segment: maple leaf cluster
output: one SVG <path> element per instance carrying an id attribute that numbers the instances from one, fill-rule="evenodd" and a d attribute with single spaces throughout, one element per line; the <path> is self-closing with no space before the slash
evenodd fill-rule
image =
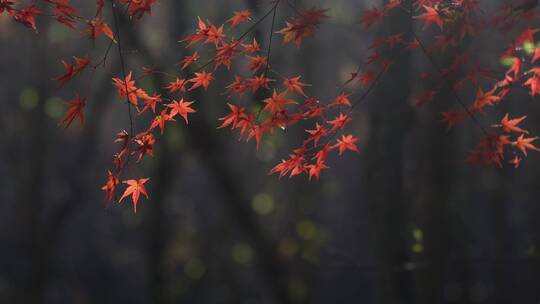
<path id="1" fill-rule="evenodd" d="M 291 127 L 301 122 L 314 125 L 313 129 L 305 130 L 306 136 L 301 145 L 292 152 L 289 159 L 284 160 L 273 168 L 269 173 L 277 173 L 281 176 L 288 175 L 292 176 L 305 173 L 312 177 L 319 178 L 321 171 L 328 168 L 326 162 L 328 153 L 335 150 L 341 155 L 346 150 L 357 151 L 357 138 L 351 135 L 344 135 L 340 138 L 334 139 L 337 132 L 342 131 L 351 120 L 349 113 L 344 113 L 345 108 L 353 106 L 348 98 L 350 94 L 343 92 L 333 100 L 324 103 L 306 93 L 311 84 L 302 82 L 300 75 L 284 76 L 273 69 L 268 58 L 269 50 L 264 50 L 256 40 L 245 33 L 240 35 L 241 39 L 230 38 L 224 34 L 227 25 L 232 30 L 242 23 L 250 20 L 251 13 L 245 10 L 236 12 L 225 24 L 217 26 L 198 17 L 198 30 L 179 41 L 186 44 L 187 49 L 198 45 L 211 47 L 213 54 L 206 63 L 214 65 L 214 70 L 222 66 L 230 70 L 232 64 L 247 66 L 248 75 L 234 75 L 233 81 L 224 88 L 227 98 L 228 114 L 218 119 L 222 122 L 217 129 L 229 128 L 238 132 L 239 137 L 249 141 L 253 139 L 258 147 L 268 134 Z M 275 32 L 283 35 L 283 44 L 293 42 L 299 47 L 303 39 L 312 35 L 320 22 L 326 15 L 323 9 L 311 8 L 300 13 L 289 21 L 285 21 L 286 27 Z M 200 58 L 202 50 L 198 49 L 180 61 L 183 70 Z M 257 96 L 267 96 L 255 102 L 258 107 L 250 112 L 250 105 Z M 266 15 L 267 16 L 278 8 L 279 0 Z"/>
<path id="2" fill-rule="evenodd" d="M 410 29 L 374 37 L 369 47 L 370 54 L 338 89 L 332 98 L 321 98 L 310 93 L 311 86 L 301 74 L 284 75 L 275 69 L 271 62 L 272 42 L 262 45 L 254 38 L 254 30 L 265 20 L 271 19 L 271 33 L 281 35 L 283 49 L 289 42 L 300 48 L 304 39 L 314 36 L 322 21 L 329 17 L 326 10 L 317 8 L 300 9 L 288 2 L 274 0 L 266 13 L 256 20 L 250 10 L 238 10 L 220 24 L 197 17 L 195 30 L 177 41 L 185 47 L 185 55 L 177 63 L 176 74 L 143 67 L 141 72 L 124 68 L 111 79 L 120 102 L 127 104 L 131 126 L 118 132 L 114 141 L 118 146 L 103 189 L 109 202 L 115 199 L 118 186 L 125 185 L 119 201 L 130 198 L 136 211 L 141 195 L 148 198 L 147 177 L 126 179 L 122 178 L 131 159 L 137 164 L 154 155 L 154 148 L 170 123 L 189 124 L 190 116 L 196 114 L 197 102 L 188 96 L 190 91 L 207 90 L 213 86 L 217 69 L 237 71 L 223 88 L 215 88 L 223 93 L 223 108 L 225 112 L 216 122 L 216 129 L 231 129 L 241 140 L 254 141 L 257 149 L 272 133 L 294 127 L 303 129 L 304 136 L 286 158 L 272 168 L 269 173 L 290 177 L 305 174 L 310 179 L 319 179 L 323 171 L 329 168 L 328 160 L 331 153 L 340 156 L 347 151 L 359 152 L 360 138 L 346 132 L 356 106 L 367 98 L 382 76 L 390 70 L 403 52 L 416 52 L 430 64 L 427 69 L 418 73 L 421 86 L 411 99 L 413 106 L 428 106 L 438 100 L 441 94 L 451 92 L 457 104 L 439 114 L 449 130 L 470 120 L 482 134 L 477 144 L 466 158 L 467 163 L 518 167 L 529 151 L 540 151 L 534 143 L 538 138 L 522 127 L 527 116 L 507 113 L 495 123 L 484 123 L 485 116 L 516 89 L 524 88 L 532 98 L 540 94 L 540 51 L 535 40 L 539 29 L 530 26 L 540 18 L 535 11 L 537 0 L 521 3 L 508 2 L 492 14 L 483 13 L 479 0 L 415 0 L 411 1 L 391 0 L 365 10 L 358 18 L 360 26 L 367 31 L 396 14 L 404 14 L 411 19 Z M 105 0 L 95 1 L 95 14 L 88 18 L 80 16 L 69 0 L 37 0 L 26 6 L 7 0 L 0 0 L 0 14 L 6 13 L 14 20 L 38 32 L 36 17 L 47 16 L 77 32 L 93 43 L 100 38 L 110 43 L 103 58 L 75 57 L 68 61 L 62 61 L 64 73 L 54 78 L 61 88 L 87 70 L 104 66 L 109 49 L 115 45 L 122 57 L 119 29 L 104 17 Z M 500 52 L 501 61 L 506 62 L 506 70 L 498 73 L 482 64 L 471 51 L 463 50 L 464 42 L 476 39 L 490 29 L 512 38 Z M 151 13 L 158 0 L 115 0 L 110 7 L 114 19 L 122 12 L 137 20 Z M 76 119 L 83 125 L 87 98 L 75 92 L 75 97 L 66 102 L 66 111 L 59 124 L 68 129 Z M 168 79 L 166 84 L 153 93 L 141 88 L 140 79 L 158 73 Z M 447 65 L 438 65 L 439 57 L 447 56 L 450 49 L 459 50 Z M 287 7 L 293 11 L 293 16 L 282 20 L 276 19 L 278 10 Z M 147 124 L 134 131 L 133 120 L 147 115 Z M 284 24 L 280 29 L 275 29 L 276 23 Z"/>
<path id="3" fill-rule="evenodd" d="M 37 33 L 38 31 L 36 22 L 36 18 L 42 16 L 50 17 L 54 20 L 74 30 L 80 25 L 86 28 L 80 33 L 86 37 L 95 40 L 103 34 L 115 41 L 114 36 L 111 29 L 107 23 L 103 22 L 103 11 L 105 4 L 105 0 L 96 0 L 96 14 L 91 18 L 85 18 L 78 14 L 77 10 L 73 5 L 70 0 L 34 0 L 31 5 L 21 5 L 15 1 L 9 0 L 0 0 L 0 14 L 7 13 L 16 21 L 32 29 Z M 139 19 L 145 14 L 151 14 L 151 8 L 158 0 L 116 0 L 117 4 L 121 7 L 127 6 L 129 14 Z M 46 13 L 47 9 L 52 13 Z"/>
<path id="4" fill-rule="evenodd" d="M 401 0 L 392 0 L 380 7 L 374 7 L 365 11 L 360 20 L 365 29 L 381 23 L 395 10 L 409 11 L 411 18 L 421 24 L 412 28 L 406 41 L 402 32 L 375 38 L 371 47 L 374 51 L 369 61 L 390 61 L 384 58 L 382 48 L 401 45 L 407 50 L 419 52 L 431 64 L 430 70 L 419 73 L 419 77 L 423 83 L 436 82 L 412 98 L 414 106 L 422 106 L 434 102 L 443 91 L 451 91 L 457 105 L 440 114 L 449 131 L 469 118 L 482 132 L 479 142 L 466 159 L 468 163 L 501 166 L 506 158 L 509 165 L 517 168 L 528 150 L 539 150 L 533 143 L 538 137 L 526 137 L 529 132 L 518 126 L 527 116 L 511 119 L 508 112 L 498 124 L 492 124 L 489 130 L 484 124 L 480 115 L 486 115 L 487 109 L 500 104 L 517 86 L 528 88 L 531 96 L 540 94 L 539 68 L 534 65 L 540 57 L 540 48 L 536 48 L 535 36 L 539 29 L 529 27 L 539 17 L 533 9 L 537 6 L 520 3 L 505 4 L 496 14 L 479 14 L 480 0 L 470 0 L 449 1 L 441 0 L 420 0 L 412 1 L 412 7 L 405 7 Z M 500 58 L 509 64 L 507 70 L 499 75 L 477 62 L 471 52 L 460 49 L 467 39 L 477 39 L 480 35 L 494 29 L 506 34 L 513 31 L 512 36 L 516 38 L 509 42 L 509 46 L 501 50 Z M 438 56 L 447 56 L 447 51 L 452 48 L 459 49 L 450 64 L 440 67 L 437 62 Z M 469 91 L 477 92 L 468 106 L 464 96 Z M 435 38 L 424 42 L 417 28 Z"/>
<path id="5" fill-rule="evenodd" d="M 281 176 L 288 174 L 292 176 L 305 173 L 312 177 L 319 178 L 321 171 L 328 168 L 326 161 L 328 153 L 335 151 L 341 156 L 346 150 L 358 152 L 357 143 L 359 139 L 351 135 L 336 136 L 352 120 L 345 109 L 351 107 L 350 94 L 344 92 L 325 104 L 308 95 L 306 91 L 311 85 L 303 82 L 300 75 L 285 77 L 273 69 L 268 58 L 271 49 L 264 50 L 257 40 L 250 35 L 255 27 L 248 27 L 235 38 L 235 32 L 242 30 L 243 25 L 252 22 L 252 13 L 248 10 L 236 11 L 224 24 L 217 25 L 197 17 L 197 29 L 180 40 L 190 52 L 176 64 L 179 68 L 177 75 L 145 67 L 140 78 L 157 72 L 172 79 L 162 89 L 173 98 L 168 99 L 157 93 L 151 95 L 138 85 L 131 71 L 124 77 L 113 77 L 113 84 L 118 92 L 118 99 L 129 103 L 137 112 L 137 117 L 146 112 L 154 117 L 145 130 L 136 134 L 123 130 L 118 133 L 116 141 L 120 146 L 113 160 L 113 167 L 108 173 L 107 181 L 103 188 L 108 200 L 112 200 L 122 173 L 133 155 L 138 163 L 148 156 L 153 156 L 153 148 L 168 123 L 174 122 L 176 117 L 181 117 L 187 125 L 190 115 L 197 111 L 192 107 L 196 102 L 188 99 L 187 94 L 196 89 L 208 90 L 214 79 L 214 72 L 220 68 L 230 70 L 233 64 L 247 67 L 248 75 L 234 75 L 234 80 L 223 88 L 226 98 L 224 103 L 230 112 L 219 119 L 218 129 L 229 128 L 238 131 L 239 137 L 248 141 L 255 140 L 257 148 L 268 134 L 303 122 L 313 124 L 315 129 L 308 129 L 301 146 L 290 155 L 295 161 L 285 160 L 270 171 Z M 292 40 L 299 46 L 302 39 L 312 35 L 320 20 L 325 17 L 325 11 L 313 8 L 287 22 L 286 30 L 276 31 L 284 34 L 284 44 Z M 119 201 L 131 195 L 135 207 L 141 194 L 148 196 L 144 184 L 148 178 L 123 180 L 128 185 Z M 277 10 L 277 2 L 266 15 L 255 23 L 259 23 Z M 248 110 L 250 102 L 255 102 L 258 108 L 252 112 Z M 267 96 L 261 100 L 252 101 L 255 96 Z M 204 62 L 200 64 L 202 54 L 206 54 Z M 332 114 L 335 118 L 326 118 Z"/>

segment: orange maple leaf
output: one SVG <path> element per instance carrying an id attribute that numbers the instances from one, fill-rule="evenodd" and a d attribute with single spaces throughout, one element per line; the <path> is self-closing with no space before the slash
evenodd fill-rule
<path id="1" fill-rule="evenodd" d="M 106 193 L 106 197 L 107 201 L 111 201 L 113 197 L 116 185 L 120 183 L 119 182 L 118 178 L 111 173 L 111 171 L 108 171 L 108 176 L 106 184 L 101 188 Z"/>
<path id="2" fill-rule="evenodd" d="M 281 111 L 285 109 L 285 107 L 289 104 L 294 104 L 295 102 L 294 100 L 288 99 L 286 97 L 287 91 L 284 91 L 278 94 L 274 89 L 274 91 L 272 96 L 273 97 L 264 99 L 263 102 L 266 103 L 265 108 L 264 106 L 263 111 L 267 111 L 273 114 Z"/>
<path id="3" fill-rule="evenodd" d="M 533 142 L 539 138 L 535 137 L 525 138 L 523 134 L 521 134 L 514 143 L 513 141 L 511 146 L 515 146 L 523 152 L 526 157 L 527 155 L 527 149 L 535 150 L 540 152 L 540 148 L 536 147 L 532 142 Z"/>
<path id="4" fill-rule="evenodd" d="M 203 72 L 197 73 L 195 73 L 195 77 L 192 78 L 187 81 L 194 83 L 193 84 L 189 90 L 190 91 L 202 86 L 205 90 L 208 89 L 210 82 L 214 79 L 212 75 L 212 73 Z"/>
<path id="5" fill-rule="evenodd" d="M 181 65 L 181 69 L 183 70 L 185 69 L 196 61 L 200 58 L 200 56 L 196 50 L 192 55 L 185 56 L 178 64 Z"/>
<path id="6" fill-rule="evenodd" d="M 135 86 L 135 80 L 132 80 L 132 72 L 129 73 L 124 80 L 117 78 L 112 78 L 114 84 L 117 89 L 118 93 L 118 99 L 122 99 L 127 96 L 130 103 L 137 107 L 138 103 L 138 96 L 145 96 L 142 90 Z"/>
<path id="7" fill-rule="evenodd" d="M 507 112 L 506 115 L 501 119 L 501 123 L 497 125 L 492 125 L 495 127 L 500 127 L 504 132 L 509 133 L 513 132 L 522 133 L 528 134 L 529 132 L 517 126 L 520 123 L 527 118 L 527 116 L 523 116 L 518 118 L 513 119 L 509 119 L 509 115 Z"/>
<path id="8" fill-rule="evenodd" d="M 98 38 L 103 34 L 113 41 L 114 43 L 118 43 L 117 42 L 112 31 L 109 26 L 105 23 L 104 23 L 98 18 L 94 18 L 88 22 L 88 28 L 84 31 L 82 32 L 83 36 L 85 36 L 93 40 L 94 41 Z"/>
<path id="9" fill-rule="evenodd" d="M 122 196 L 119 201 L 121 202 L 123 199 L 131 195 L 134 208 L 134 211 L 136 214 L 138 201 L 141 193 L 142 194 L 148 199 L 148 195 L 145 188 L 144 184 L 150 179 L 148 178 L 144 178 L 142 179 L 134 180 L 134 179 L 123 181 L 123 183 L 128 185 Z"/>
<path id="10" fill-rule="evenodd" d="M 197 111 L 193 109 L 189 106 L 195 102 L 185 101 L 182 99 L 179 101 L 174 100 L 169 104 L 167 104 L 167 107 L 171 109 L 169 113 L 169 117 L 173 119 L 176 115 L 180 115 L 185 121 L 187 125 L 188 123 L 188 114 L 196 112 Z"/>

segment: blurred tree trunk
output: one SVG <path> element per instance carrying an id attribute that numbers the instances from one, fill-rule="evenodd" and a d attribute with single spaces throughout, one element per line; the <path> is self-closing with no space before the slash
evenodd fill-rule
<path id="1" fill-rule="evenodd" d="M 402 52 L 395 50 L 400 54 L 389 54 L 389 58 L 395 58 L 395 63 L 377 86 L 374 99 L 370 111 L 370 135 L 367 147 L 367 180 L 371 231 L 370 244 L 377 271 L 374 289 L 374 303 L 381 304 L 387 304 L 412 303 L 410 288 L 410 273 L 403 268 L 409 257 L 404 237 L 407 231 L 407 209 L 409 202 L 403 191 L 403 179 L 415 177 L 403 176 L 403 151 L 404 141 L 409 129 L 412 112 L 408 103 L 411 92 L 411 84 L 410 73 L 412 65 L 410 52 Z M 404 40 L 408 42 L 411 38 L 410 32 L 403 30 L 410 28 L 410 16 L 399 11 L 388 18 L 388 22 L 384 27 L 384 33 L 389 34 L 405 31 Z M 412 3 L 408 0 L 403 4 L 406 8 Z"/>
<path id="2" fill-rule="evenodd" d="M 455 49 L 445 55 L 430 58 L 423 52 L 419 52 L 419 61 L 425 63 L 428 70 L 438 77 L 431 83 L 427 83 L 421 90 L 429 90 L 442 81 L 446 84 L 438 93 L 436 99 L 428 105 L 418 108 L 418 122 L 414 134 L 411 138 L 412 152 L 414 156 L 415 178 L 410 182 L 416 195 L 414 200 L 415 208 L 413 220 L 416 224 L 415 231 L 412 236 L 417 245 L 415 252 L 415 302 L 421 304 L 441 303 L 445 301 L 444 296 L 444 291 L 447 281 L 449 266 L 461 268 L 468 263 L 462 263 L 462 259 L 466 259 L 465 252 L 459 251 L 460 243 L 455 243 L 450 229 L 451 225 L 452 213 L 450 206 L 456 188 L 455 181 L 456 170 L 459 163 L 455 128 L 449 131 L 445 130 L 446 126 L 440 120 L 440 113 L 458 105 L 451 90 L 452 83 L 442 78 L 437 70 L 450 66 L 461 50 Z M 458 249 L 458 261 L 451 261 L 452 248 Z M 432 65 L 432 59 L 437 65 Z"/>
<path id="3" fill-rule="evenodd" d="M 175 161 L 173 157 L 170 143 L 166 139 L 161 141 L 158 161 L 157 166 L 152 176 L 154 176 L 152 194 L 153 192 L 152 202 L 148 206 L 146 216 L 146 246 L 147 263 L 150 303 L 157 304 L 167 303 L 167 287 L 169 286 L 165 274 L 165 267 L 164 263 L 165 257 L 165 250 L 168 239 L 168 231 L 165 213 L 165 199 L 173 179 L 174 165 Z"/>
<path id="4" fill-rule="evenodd" d="M 493 295 L 493 303 L 499 304 L 510 303 L 515 299 L 511 296 L 516 287 L 511 280 L 511 273 L 508 268 L 512 262 L 510 255 L 510 251 L 512 244 L 509 244 L 508 233 L 509 226 L 507 220 L 509 211 L 507 207 L 507 190 L 505 186 L 509 175 L 508 169 L 502 169 L 503 171 L 498 173 L 502 175 L 498 177 L 498 181 L 496 186 L 492 193 L 491 202 L 493 203 L 494 213 L 493 230 L 495 242 L 495 248 L 493 264 L 494 268 L 495 291 Z"/>
<path id="5" fill-rule="evenodd" d="M 492 230 L 495 243 L 494 255 L 491 259 L 493 263 L 494 275 L 494 283 L 495 287 L 492 300 L 496 304 L 510 303 L 519 298 L 516 293 L 518 288 L 512 279 L 511 265 L 515 259 L 512 259 L 512 249 L 516 244 L 511 241 L 509 230 L 513 227 L 510 227 L 509 218 L 510 207 L 508 205 L 511 191 L 512 179 L 511 168 L 506 167 L 496 170 L 493 183 L 488 190 L 488 202 L 492 204 L 493 212 Z M 505 112 L 512 103 L 510 99 L 501 105 L 501 111 Z"/>
<path id="6" fill-rule="evenodd" d="M 45 99 L 49 94 L 48 84 L 42 79 L 47 79 L 51 76 L 48 71 L 48 63 L 43 58 L 47 56 L 47 40 L 46 36 L 40 36 L 32 42 L 36 44 L 33 48 L 41 50 L 41 52 L 35 52 L 32 60 L 37 70 L 37 76 L 35 80 L 38 84 L 37 89 L 39 100 L 37 108 L 32 113 L 28 120 L 32 125 L 28 128 L 31 130 L 30 141 L 31 149 L 29 149 L 30 153 L 26 158 L 28 162 L 29 180 L 25 182 L 21 183 L 21 202 L 26 210 L 24 213 L 27 217 L 27 223 L 30 228 L 30 252 L 32 268 L 31 285 L 31 289 L 29 293 L 32 299 L 32 303 L 40 304 L 45 302 L 45 291 L 48 255 L 45 249 L 46 246 L 43 222 L 44 192 L 44 171 L 46 152 L 48 144 L 44 137 L 46 132 L 45 123 Z M 44 24 L 41 28 L 45 33 L 49 24 Z M 22 163 L 26 162 L 21 160 Z"/>
<path id="7" fill-rule="evenodd" d="M 224 197 L 223 201 L 235 223 L 241 228 L 254 247 L 261 273 L 274 299 L 280 303 L 286 304 L 290 302 L 287 290 L 287 283 L 283 278 L 282 268 L 273 243 L 266 235 L 255 218 L 249 204 L 249 199 L 242 188 L 238 185 L 234 176 L 228 167 L 228 163 L 220 151 L 220 144 L 215 133 L 215 126 L 208 123 L 202 115 L 196 115 L 190 121 L 190 126 L 187 130 L 186 138 L 197 151 L 199 156 L 211 170 L 216 179 L 216 184 L 220 186 Z M 130 26 L 125 34 L 131 41 L 134 48 L 138 50 L 145 62 L 152 64 L 159 70 L 165 70 L 163 58 L 159 59 L 153 55 L 148 46 L 136 34 Z M 186 28 L 184 18 L 174 18 L 172 25 L 174 29 L 170 34 L 176 38 L 184 34 L 182 29 Z M 181 12 L 185 8 L 182 1 L 176 1 L 171 4 L 172 11 Z M 162 87 L 166 86 L 166 80 L 158 74 L 158 85 Z M 203 100 L 196 91 L 189 99 Z M 157 265 L 148 266 L 156 270 L 161 266 Z M 152 258 L 153 263 L 161 263 Z M 152 279 L 163 280 L 158 277 L 153 277 Z M 156 286 L 155 293 L 160 289 Z"/>
<path id="8" fill-rule="evenodd" d="M 413 235 L 414 240 L 419 246 L 415 247 L 416 263 L 417 267 L 415 273 L 417 283 L 416 290 L 416 303 L 422 304 L 439 303 L 443 301 L 442 297 L 445 284 L 445 275 L 449 259 L 450 250 L 452 246 L 452 236 L 449 230 L 450 224 L 450 212 L 448 206 L 450 202 L 454 188 L 454 174 L 457 163 L 454 137 L 452 133 L 445 135 L 444 127 L 438 119 L 439 108 L 442 110 L 455 102 L 449 92 L 445 90 L 437 96 L 437 102 L 440 106 L 434 106 L 437 110 L 430 106 L 428 113 L 420 118 L 420 122 L 415 135 L 415 147 L 414 156 L 417 161 L 415 165 L 418 169 L 418 174 L 415 174 L 417 196 L 415 200 L 416 211 L 414 216 L 417 230 Z"/>

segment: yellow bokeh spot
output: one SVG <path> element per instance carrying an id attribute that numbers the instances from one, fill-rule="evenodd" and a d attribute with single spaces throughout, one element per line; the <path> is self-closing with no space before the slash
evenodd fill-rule
<path id="1" fill-rule="evenodd" d="M 19 103 L 21 108 L 25 111 L 30 111 L 36 108 L 39 102 L 39 97 L 38 93 L 35 89 L 31 88 L 27 88 L 23 90 L 22 90 L 19 97 Z"/>
<path id="2" fill-rule="evenodd" d="M 252 207 L 257 214 L 262 215 L 267 215 L 273 212 L 275 205 L 273 197 L 267 193 L 260 193 L 255 196 L 252 201 Z"/>
<path id="3" fill-rule="evenodd" d="M 523 49 L 524 49 L 526 53 L 530 54 L 534 53 L 535 49 L 535 44 L 530 41 L 526 41 L 523 45 Z"/>
<path id="4" fill-rule="evenodd" d="M 53 97 L 46 100 L 45 105 L 45 112 L 49 117 L 54 119 L 58 119 L 62 116 L 65 111 L 64 103 L 63 100 L 57 97 Z"/>
<path id="5" fill-rule="evenodd" d="M 417 228 L 413 229 L 413 235 L 414 239 L 418 242 L 422 242 L 423 238 L 423 231 L 421 229 Z"/>
<path id="6" fill-rule="evenodd" d="M 513 65 L 515 61 L 515 58 L 511 57 L 504 57 L 502 58 L 501 58 L 500 62 L 503 66 L 508 67 Z"/>
<path id="7" fill-rule="evenodd" d="M 318 234 L 317 228 L 313 222 L 308 220 L 303 220 L 296 225 L 296 231 L 299 237 L 305 240 L 312 240 L 317 237 L 317 232 Z"/>
<path id="8" fill-rule="evenodd" d="M 242 243 L 238 243 L 233 246 L 231 252 L 233 260 L 239 264 L 248 264 L 252 261 L 254 256 L 254 252 L 252 248 L 249 244 Z"/>

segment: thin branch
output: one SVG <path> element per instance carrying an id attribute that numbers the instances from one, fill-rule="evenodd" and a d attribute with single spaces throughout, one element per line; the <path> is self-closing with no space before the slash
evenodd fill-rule
<path id="1" fill-rule="evenodd" d="M 129 141 L 133 138 L 134 134 L 134 122 L 131 110 L 131 103 L 129 99 L 129 93 L 128 85 L 126 79 L 126 68 L 121 45 L 122 43 L 119 25 L 119 17 L 117 13 L 115 8 L 115 4 L 113 0 L 111 0 L 111 9 L 113 14 L 114 20 L 114 26 L 116 34 L 117 40 L 117 48 L 121 66 L 121 70 L 123 79 L 125 85 L 126 97 L 126 101 L 129 119 L 130 125 L 130 132 L 128 135 L 128 152 L 126 156 L 126 160 L 124 164 L 121 168 L 121 170 L 126 167 L 130 160 L 130 146 Z"/>
<path id="2" fill-rule="evenodd" d="M 445 80 L 445 84 L 452 94 L 458 103 L 464 110 L 475 124 L 479 127 L 486 136 L 490 135 L 489 134 L 483 125 L 465 104 L 455 89 L 448 83 L 444 74 L 441 69 L 435 61 L 435 59 L 431 56 L 429 54 L 426 47 L 417 35 L 413 29 L 412 34 L 419 45 L 424 54 L 429 60 L 441 78 L 441 79 Z"/>

